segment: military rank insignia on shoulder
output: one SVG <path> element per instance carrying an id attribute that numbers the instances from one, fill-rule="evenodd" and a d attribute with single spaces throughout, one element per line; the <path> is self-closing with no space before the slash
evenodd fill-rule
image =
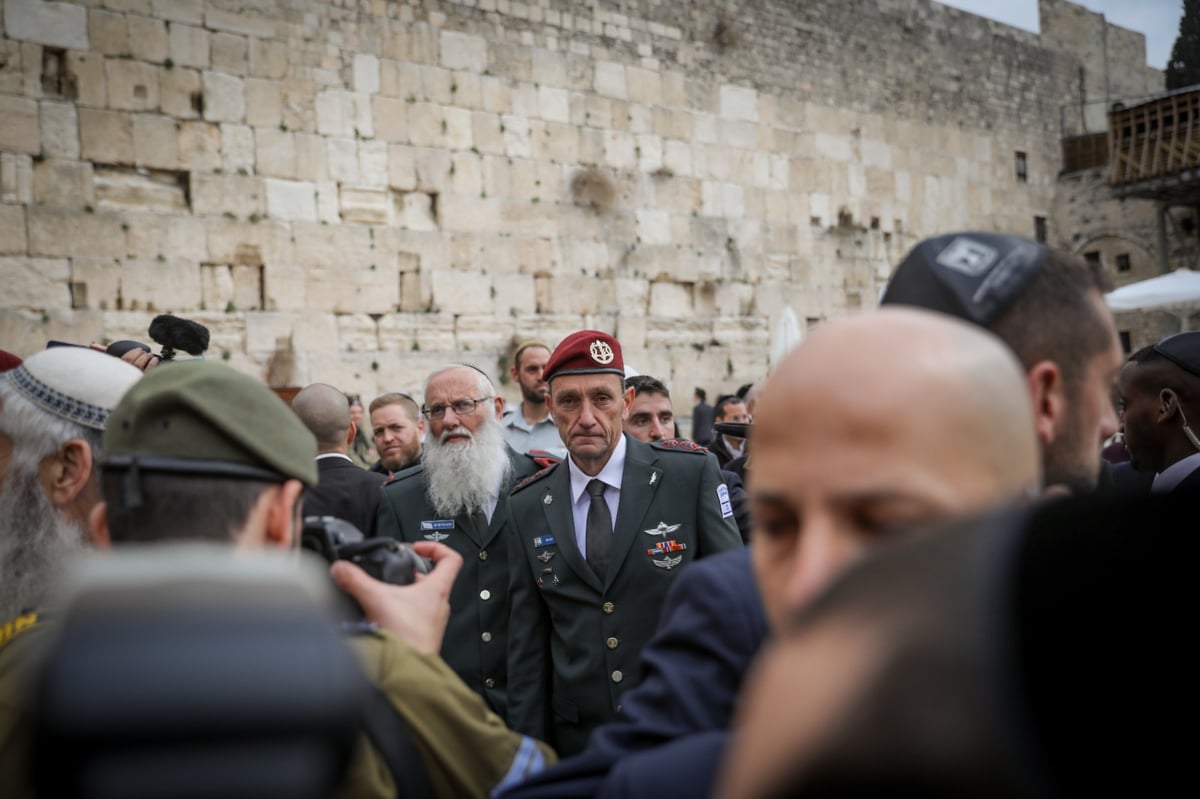
<path id="1" fill-rule="evenodd" d="M 554 468 L 561 463 L 557 461 L 516 483 L 510 492 L 514 494 L 528 486 L 534 484 L 554 470 Z"/>
<path id="2" fill-rule="evenodd" d="M 650 446 L 665 450 L 691 452 L 703 454 L 709 452 L 706 448 L 688 439 L 662 439 L 662 440 L 650 442 Z"/>
<path id="3" fill-rule="evenodd" d="M 22 632 L 35 626 L 38 620 L 38 615 L 36 611 L 32 611 L 18 616 L 3 623 L 0 627 L 0 647 L 2 647 Z"/>
<path id="4" fill-rule="evenodd" d="M 524 454 L 535 462 L 540 468 L 546 468 L 560 462 L 560 458 L 550 451 L 538 449 L 533 449 Z"/>

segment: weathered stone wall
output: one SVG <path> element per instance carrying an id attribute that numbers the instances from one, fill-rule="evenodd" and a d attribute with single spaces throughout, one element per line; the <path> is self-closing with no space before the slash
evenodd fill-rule
<path id="1" fill-rule="evenodd" d="M 1034 217 L 1048 218 L 1052 240 L 1069 238 L 1053 221 L 1063 107 L 1081 104 L 1080 60 L 1071 47 L 923 0 L 860 0 L 661 3 L 656 0 L 449 0 L 424 2 L 261 0 L 3 0 L 0 47 L 0 344 L 26 354 L 53 337 L 79 341 L 142 337 L 155 312 L 172 311 L 211 326 L 212 354 L 281 386 L 323 380 L 362 394 L 417 387 L 431 367 L 456 357 L 494 369 L 515 338 L 555 339 L 585 324 L 615 331 L 637 370 L 664 377 L 684 406 L 694 384 L 722 390 L 765 376 L 771 329 L 786 305 L 810 322 L 873 304 L 893 264 L 917 238 L 954 228 L 978 227 L 1034 234 Z M 1109 69 L 1145 74 L 1143 41 L 1109 26 Z M 1026 153 L 1028 180 L 1018 182 L 1013 159 Z"/>

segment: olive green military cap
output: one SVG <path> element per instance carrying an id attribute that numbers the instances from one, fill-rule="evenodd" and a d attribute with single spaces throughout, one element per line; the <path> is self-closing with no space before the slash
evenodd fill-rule
<path id="1" fill-rule="evenodd" d="M 147 373 L 122 399 L 110 416 L 103 440 L 104 470 L 135 469 L 146 472 L 164 472 L 280 481 L 295 478 L 310 486 L 317 483 L 316 439 L 293 412 L 265 384 L 218 363 L 189 363 L 164 364 Z"/>

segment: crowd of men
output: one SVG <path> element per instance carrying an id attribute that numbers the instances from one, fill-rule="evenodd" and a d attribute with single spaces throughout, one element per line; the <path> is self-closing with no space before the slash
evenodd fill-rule
<path id="1" fill-rule="evenodd" d="M 967 654 L 959 620 L 935 592 L 956 591 L 978 555 L 971 547 L 1000 512 L 1009 551 L 1050 512 L 1068 520 L 1089 502 L 1155 503 L 1155 495 L 1185 496 L 1200 484 L 1200 439 L 1187 420 L 1200 418 L 1200 333 L 1180 333 L 1123 359 L 1097 266 L 1019 237 L 973 231 L 923 240 L 897 268 L 877 310 L 821 324 L 761 382 L 715 400 L 696 388 L 691 440 L 677 437 L 671 394 L 660 377 L 628 374 L 620 341 L 602 330 L 579 330 L 554 345 L 533 340 L 517 348 L 509 374 L 522 398 L 507 410 L 492 376 L 467 363 L 447 363 L 426 376 L 420 398 L 389 392 L 363 405 L 330 384 L 313 383 L 286 405 L 263 384 L 220 364 L 128 362 L 84 348 L 58 347 L 7 362 L 0 387 L 0 794 L 34 795 L 38 785 L 39 679 L 80 617 L 66 565 L 152 541 L 202 541 L 239 550 L 293 550 L 305 517 L 336 517 L 370 537 L 410 545 L 432 568 L 404 586 L 384 583 L 343 559 L 328 570 L 367 620 L 344 625 L 346 638 L 386 711 L 383 726 L 367 723 L 337 786 L 346 795 L 563 796 L 759 796 L 883 787 L 898 789 L 937 751 L 945 766 L 919 771 L 927 791 L 1016 796 L 1045 788 L 1009 758 L 999 731 L 931 699 L 933 724 L 876 687 L 916 663 L 951 686 L 983 684 L 992 664 Z M 857 749 L 844 731 L 878 715 L 900 725 Z M 878 606 L 908 613 L 896 627 L 834 624 Z M 1101 459 L 1101 445 L 1121 429 L 1131 461 L 1114 469 Z M 940 646 L 937 659 L 882 657 L 931 640 Z M 903 690 L 927 700 L 925 681 L 904 671 Z M 911 568 L 910 541 L 937 570 Z"/>

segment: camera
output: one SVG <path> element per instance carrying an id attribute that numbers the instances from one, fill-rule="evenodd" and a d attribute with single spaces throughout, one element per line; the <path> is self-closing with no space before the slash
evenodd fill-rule
<path id="1" fill-rule="evenodd" d="M 175 359 L 176 351 L 180 350 L 197 357 L 202 356 L 209 346 L 210 336 L 208 328 L 196 322 L 165 314 L 156 316 L 152 321 L 148 332 L 152 340 L 161 345 L 162 351 L 156 356 L 162 361 L 171 361 Z M 136 349 L 151 353 L 150 345 L 132 340 L 121 340 L 110 343 L 105 349 L 105 353 L 120 358 L 130 351 Z M 48 347 L 65 346 L 84 346 L 53 340 L 48 342 Z"/>
<path id="2" fill-rule="evenodd" d="M 432 563 L 415 553 L 410 544 L 385 537 L 365 538 L 364 534 L 349 522 L 332 516 L 309 516 L 304 518 L 301 536 L 301 547 L 317 554 L 331 563 L 337 560 L 347 560 L 357 565 L 375 579 L 394 585 L 407 585 L 414 582 L 417 573 L 429 573 Z"/>

